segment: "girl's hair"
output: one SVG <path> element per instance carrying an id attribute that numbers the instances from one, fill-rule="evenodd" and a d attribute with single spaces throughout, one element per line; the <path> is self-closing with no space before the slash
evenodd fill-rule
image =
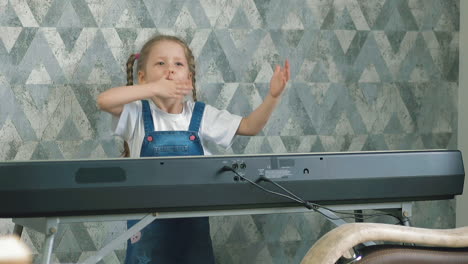
<path id="1" fill-rule="evenodd" d="M 131 54 L 127 61 L 127 85 L 134 85 L 133 67 L 136 60 L 137 62 L 137 72 L 146 70 L 145 68 L 148 57 L 152 47 L 158 43 L 162 41 L 169 41 L 177 43 L 183 47 L 186 59 L 188 63 L 189 70 L 192 76 L 192 84 L 193 88 L 192 92 L 193 100 L 197 101 L 195 85 L 196 81 L 195 60 L 192 51 L 184 41 L 177 37 L 168 35 L 156 35 L 147 41 L 143 46 L 139 54 Z M 129 157 L 130 153 L 128 143 L 124 140 L 124 149 L 122 153 L 122 157 Z"/>

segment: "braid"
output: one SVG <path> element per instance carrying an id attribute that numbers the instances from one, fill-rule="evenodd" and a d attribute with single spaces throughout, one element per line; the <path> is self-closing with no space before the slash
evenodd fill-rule
<path id="1" fill-rule="evenodd" d="M 184 43 L 183 42 L 188 62 L 189 70 L 192 76 L 192 84 L 193 88 L 192 92 L 193 100 L 196 101 L 197 101 L 196 82 L 196 68 L 195 59 L 192 52 L 188 46 Z"/>
<path id="2" fill-rule="evenodd" d="M 134 83 L 133 70 L 133 66 L 136 59 L 136 55 L 135 54 L 131 54 L 127 61 L 127 65 L 126 63 L 127 69 L 127 85 L 133 85 Z"/>
<path id="3" fill-rule="evenodd" d="M 122 157 L 130 157 L 130 149 L 127 141 L 124 141 L 124 148 L 121 154 Z"/>
<path id="4" fill-rule="evenodd" d="M 192 76 L 192 84 L 193 88 L 192 93 L 193 99 L 196 103 L 197 99 L 196 84 L 196 78 L 195 63 L 193 63 L 193 67 L 190 67 L 193 69 L 191 70 Z M 194 61 L 193 56 L 191 57 L 191 61 Z"/>
<path id="5" fill-rule="evenodd" d="M 195 87 L 196 79 L 194 75 L 192 78 L 193 91 L 192 89 L 192 93 L 193 99 L 196 103 L 197 100 L 197 98 L 196 85 Z"/>
<path id="6" fill-rule="evenodd" d="M 127 85 L 129 86 L 134 84 L 133 70 L 133 66 L 136 59 L 136 55 L 135 54 L 131 54 L 127 61 L 126 68 L 127 66 Z M 124 148 L 121 154 L 122 157 L 130 157 L 130 149 L 127 141 L 124 141 Z"/>

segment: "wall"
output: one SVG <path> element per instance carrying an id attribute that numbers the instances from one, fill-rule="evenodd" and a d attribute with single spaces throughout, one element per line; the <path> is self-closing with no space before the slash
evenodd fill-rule
<path id="1" fill-rule="evenodd" d="M 457 147 L 457 106 L 459 42 L 459 0 L 377 0 L 243 1 L 199 0 L 189 1 L 109 0 L 103 1 L 81 0 L 0 1 L 0 160 L 64 159 L 117 157 L 120 152 L 121 141 L 111 136 L 109 114 L 98 111 L 95 104 L 96 95 L 110 87 L 125 84 L 125 62 L 130 53 L 136 52 L 148 36 L 159 33 L 177 34 L 191 45 L 197 60 L 197 81 L 200 99 L 216 107 L 245 115 L 258 105 L 266 94 L 274 65 L 290 58 L 292 68 L 292 80 L 283 99 L 263 132 L 258 137 L 237 137 L 231 149 L 223 150 L 213 147 L 216 153 L 261 153 L 451 148 Z M 317 214 L 296 214 L 211 218 L 211 226 L 218 263 L 298 263 L 313 242 L 332 226 Z M 64 225 L 59 231 L 54 249 L 54 262 L 80 262 L 126 227 L 123 222 Z M 417 202 L 413 222 L 416 226 L 449 227 L 455 224 L 454 201 Z M 42 235 L 27 229 L 23 237 L 36 252 L 41 249 Z M 125 244 L 104 259 L 104 263 L 117 263 L 123 261 Z M 0 233 L 10 233 L 13 227 L 10 220 L 1 220 Z"/>
<path id="2" fill-rule="evenodd" d="M 464 164 L 468 164 L 468 137 L 466 136 L 468 132 L 468 106 L 466 102 L 468 98 L 468 75 L 463 73 L 468 72 L 468 1 L 461 1 L 460 6 L 460 68 L 459 83 L 458 100 L 459 104 L 458 112 L 459 110 L 458 123 L 459 130 L 458 137 L 458 147 L 464 155 Z M 464 195 L 457 197 L 456 218 L 456 226 L 468 226 L 468 187 L 465 180 L 464 191 Z"/>

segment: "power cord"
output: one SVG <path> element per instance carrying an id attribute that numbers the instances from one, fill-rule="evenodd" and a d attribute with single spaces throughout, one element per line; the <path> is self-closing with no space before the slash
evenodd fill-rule
<path id="1" fill-rule="evenodd" d="M 235 173 L 238 177 L 246 181 L 265 192 L 280 196 L 291 200 L 301 204 L 310 210 L 313 210 L 318 213 L 331 220 L 358 219 L 363 221 L 372 218 L 380 216 L 388 216 L 396 218 L 399 222 L 396 224 L 402 225 L 403 223 L 402 219 L 392 214 L 386 213 L 373 213 L 373 214 L 340 212 L 324 206 L 314 203 L 307 201 L 296 195 L 278 183 L 270 179 L 263 176 L 259 177 L 259 181 L 264 181 L 270 183 L 274 185 L 278 188 L 287 193 L 285 194 L 273 191 L 268 189 L 261 186 L 255 182 L 241 175 L 234 169 L 228 166 L 223 166 L 222 171 L 231 171 Z M 336 214 L 345 215 L 348 215 L 344 217 L 331 217 L 318 210 L 320 208 Z"/>

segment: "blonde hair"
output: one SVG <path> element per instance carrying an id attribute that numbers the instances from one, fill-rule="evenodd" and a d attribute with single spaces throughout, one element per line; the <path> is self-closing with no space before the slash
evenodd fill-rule
<path id="1" fill-rule="evenodd" d="M 141 49 L 140 53 L 136 54 L 131 54 L 128 59 L 126 64 L 127 68 L 127 85 L 133 85 L 134 83 L 133 68 L 136 60 L 137 62 L 137 72 L 141 70 L 145 71 L 146 63 L 150 53 L 152 47 L 158 43 L 162 41 L 171 41 L 177 43 L 183 47 L 186 59 L 188 63 L 189 71 L 191 73 L 193 90 L 192 91 L 193 100 L 197 102 L 197 96 L 195 87 L 196 79 L 195 77 L 196 73 L 195 64 L 195 60 L 192 52 L 186 42 L 177 37 L 168 35 L 156 35 L 150 39 L 145 43 Z M 124 149 L 122 153 L 122 157 L 130 157 L 130 150 L 127 142 L 124 140 Z"/>

